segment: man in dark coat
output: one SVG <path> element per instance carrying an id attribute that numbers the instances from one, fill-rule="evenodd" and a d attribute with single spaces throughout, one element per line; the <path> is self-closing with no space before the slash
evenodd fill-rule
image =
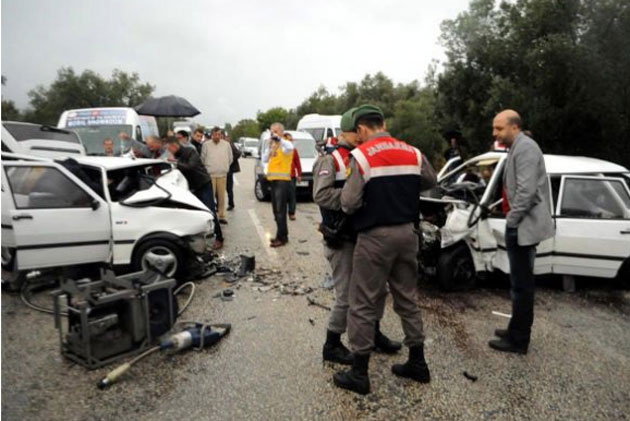
<path id="1" fill-rule="evenodd" d="M 177 167 L 187 180 L 191 191 L 200 201 L 206 205 L 213 215 L 215 231 L 215 242 L 212 248 L 217 249 L 222 248 L 224 240 L 219 222 L 216 213 L 216 208 L 211 180 L 204 166 L 201 162 L 200 157 L 195 148 L 183 147 L 176 138 L 171 137 L 168 141 L 168 149 L 175 159 Z"/>
<path id="2" fill-rule="evenodd" d="M 230 144 L 232 150 L 233 160 L 230 166 L 229 171 L 227 175 L 227 179 L 226 188 L 228 196 L 228 204 L 227 211 L 233 210 L 235 206 L 234 201 L 233 184 L 234 186 L 234 173 L 240 172 L 240 166 L 238 160 L 241 155 L 241 151 L 237 148 L 232 140 L 228 137 L 225 138 Z"/>

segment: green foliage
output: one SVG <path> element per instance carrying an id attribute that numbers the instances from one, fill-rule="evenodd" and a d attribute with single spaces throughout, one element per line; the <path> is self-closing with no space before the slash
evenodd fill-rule
<path id="1" fill-rule="evenodd" d="M 59 69 L 56 80 L 49 87 L 39 86 L 29 92 L 31 110 L 25 112 L 24 118 L 30 121 L 45 124 L 55 125 L 61 113 L 66 109 L 114 106 L 135 106 L 147 99 L 154 90 L 154 86 L 147 83 L 141 83 L 138 73 L 128 73 L 118 70 L 114 70 L 110 79 L 106 79 L 91 70 L 86 70 L 77 75 L 71 67 Z"/>
<path id="2" fill-rule="evenodd" d="M 474 153 L 486 151 L 491 142 L 491 121 L 496 112 L 506 108 L 516 109 L 545 152 L 601 157 L 630 166 L 630 4 L 625 0 L 521 0 L 514 2 L 502 2 L 497 8 L 494 0 L 473 0 L 468 10 L 453 20 L 444 22 L 442 40 L 447 50 L 448 60 L 437 80 L 438 99 L 435 111 L 442 127 L 455 126 L 460 127 Z"/>
<path id="3" fill-rule="evenodd" d="M 20 121 L 21 117 L 21 113 L 20 112 L 15 105 L 14 101 L 10 100 L 2 100 L 1 103 L 2 109 L 1 107 L 2 121 Z"/>
<path id="4" fill-rule="evenodd" d="M 281 107 L 275 107 L 263 112 L 259 111 L 257 114 L 257 121 L 259 126 L 259 130 L 263 131 L 267 129 L 275 122 L 282 123 L 286 128 L 290 127 L 288 123 L 290 123 L 291 112 Z"/>
<path id="5" fill-rule="evenodd" d="M 241 137 L 249 137 L 258 138 L 260 134 L 260 130 L 258 122 L 254 120 L 250 119 L 243 119 L 238 122 L 233 128 L 231 132 L 231 137 L 233 140 L 237 140 Z"/>

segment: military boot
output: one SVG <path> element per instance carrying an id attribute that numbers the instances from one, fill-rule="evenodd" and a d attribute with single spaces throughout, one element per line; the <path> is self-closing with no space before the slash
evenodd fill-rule
<path id="1" fill-rule="evenodd" d="M 346 371 L 340 371 L 334 374 L 333 378 L 335 386 L 342 388 L 364 395 L 370 393 L 370 385 L 368 373 L 369 358 L 369 354 L 362 354 L 364 355 L 355 354 L 351 369 Z"/>
<path id="2" fill-rule="evenodd" d="M 396 364 L 392 366 L 392 372 L 397 376 L 409 378 L 422 383 L 430 383 L 430 373 L 425 360 L 423 345 L 409 347 L 409 358 L 407 362 L 403 364 Z"/>
<path id="3" fill-rule="evenodd" d="M 391 340 L 380 331 L 380 323 L 376 322 L 375 330 L 375 334 L 374 345 L 375 351 L 380 352 L 387 354 L 392 354 L 397 353 L 401 349 L 402 345 L 400 342 L 394 341 Z"/>
<path id="4" fill-rule="evenodd" d="M 323 360 L 326 361 L 334 362 L 346 365 L 351 365 L 353 360 L 353 354 L 341 343 L 341 334 L 328 330 L 327 333 L 326 341 L 323 347 Z"/>

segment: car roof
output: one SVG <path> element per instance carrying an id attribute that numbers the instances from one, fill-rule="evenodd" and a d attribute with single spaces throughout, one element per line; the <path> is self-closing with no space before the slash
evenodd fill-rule
<path id="1" fill-rule="evenodd" d="M 285 133 L 289 133 L 294 139 L 310 139 L 314 141 L 315 141 L 313 137 L 310 133 L 302 131 L 299 131 L 285 130 Z"/>
<path id="2" fill-rule="evenodd" d="M 595 158 L 579 156 L 558 155 L 550 154 L 545 154 L 544 156 L 547 173 L 552 174 L 569 174 L 618 173 L 627 173 L 628 169 L 620 165 L 607 161 Z M 490 159 L 499 158 L 507 154 L 504 152 L 489 152 L 478 156 L 474 159 Z"/>
<path id="3" fill-rule="evenodd" d="M 155 159 L 149 159 L 141 158 L 135 159 L 128 157 L 116 157 L 94 156 L 89 156 L 75 157 L 71 157 L 81 164 L 103 167 L 106 171 L 138 166 L 166 163 L 166 161 Z"/>

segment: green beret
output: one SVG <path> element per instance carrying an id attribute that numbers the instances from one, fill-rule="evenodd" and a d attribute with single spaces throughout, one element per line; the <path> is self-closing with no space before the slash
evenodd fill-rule
<path id="1" fill-rule="evenodd" d="M 341 117 L 340 128 L 342 132 L 351 132 L 355 130 L 353 115 L 354 111 L 358 108 L 354 107 L 345 112 Z"/>
<path id="2" fill-rule="evenodd" d="M 365 104 L 356 108 L 353 114 L 353 125 L 356 129 L 356 124 L 359 119 L 363 117 L 370 116 L 377 116 L 384 120 L 384 115 L 381 109 L 374 105 L 369 104 Z"/>

